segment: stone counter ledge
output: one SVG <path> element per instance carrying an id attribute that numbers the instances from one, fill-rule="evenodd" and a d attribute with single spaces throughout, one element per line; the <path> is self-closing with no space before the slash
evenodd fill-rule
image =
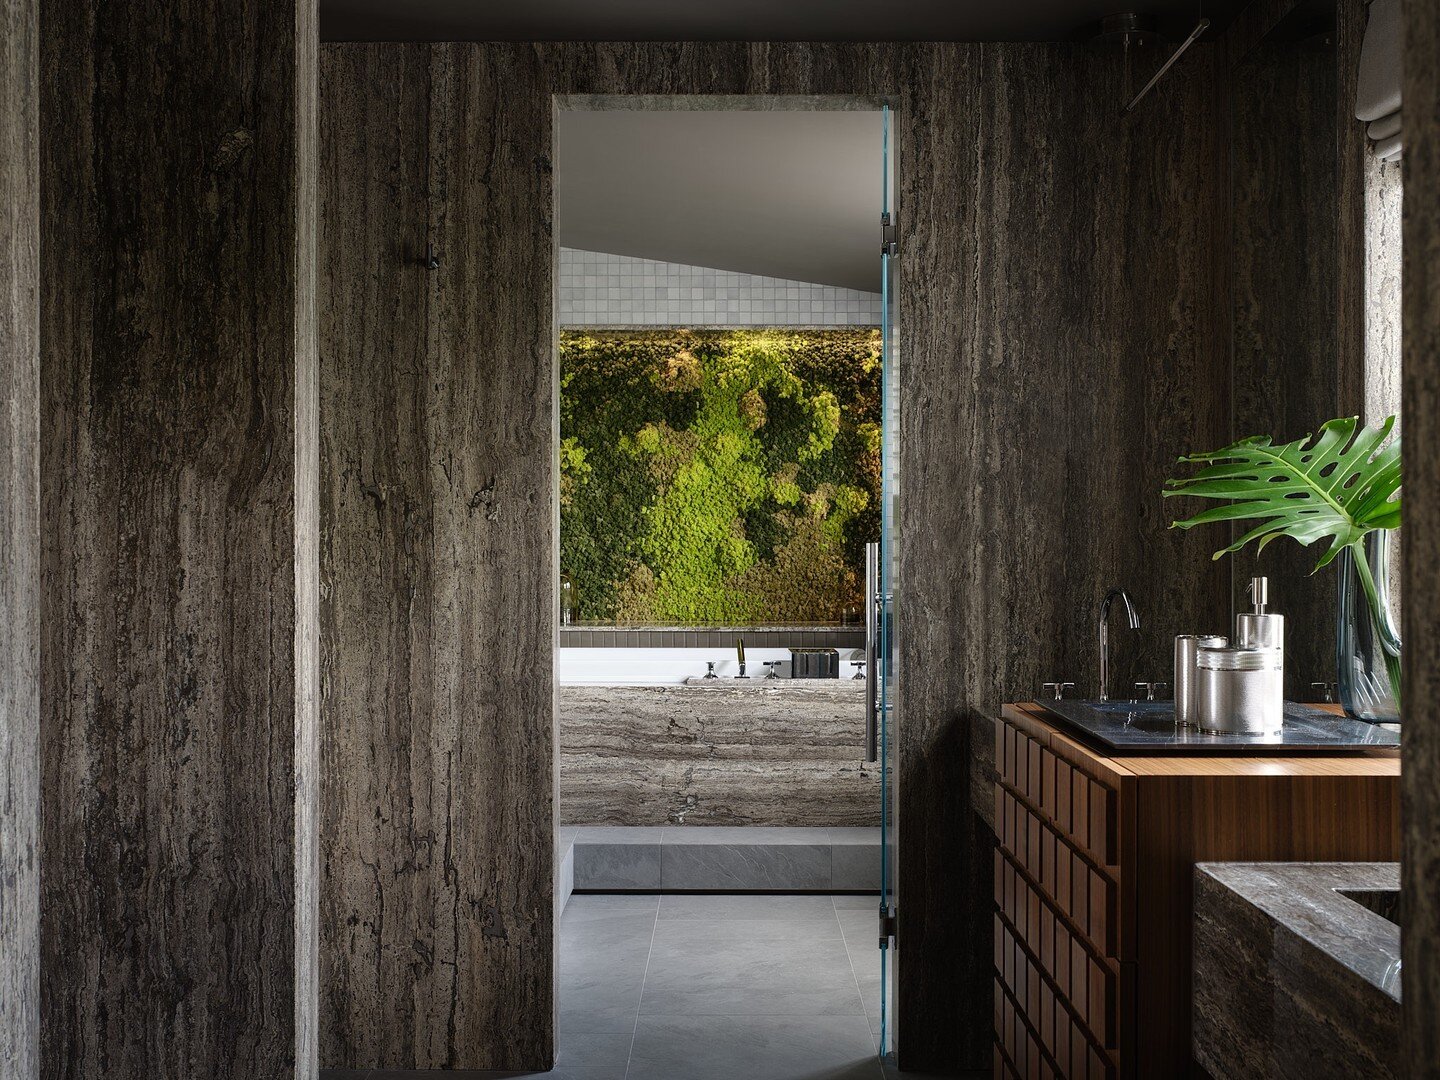
<path id="1" fill-rule="evenodd" d="M 1393 863 L 1200 863 L 1195 867 L 1193 1021 L 1193 1056 L 1211 1075 L 1237 1078 L 1389 1077 L 1398 1075 L 1400 999 L 1399 926 L 1343 893 L 1387 893 L 1399 890 L 1399 866 Z"/>

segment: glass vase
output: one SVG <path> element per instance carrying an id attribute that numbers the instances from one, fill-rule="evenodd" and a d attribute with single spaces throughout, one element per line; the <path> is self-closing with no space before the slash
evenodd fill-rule
<path id="1" fill-rule="evenodd" d="M 1357 559 L 1348 549 L 1337 559 L 1339 588 L 1337 611 L 1337 686 L 1339 699 L 1349 717 L 1376 723 L 1398 723 L 1400 718 L 1400 692 L 1399 681 L 1401 645 L 1396 614 L 1391 602 L 1390 573 L 1392 534 L 1388 529 L 1371 532 L 1363 542 L 1363 554 Z"/>

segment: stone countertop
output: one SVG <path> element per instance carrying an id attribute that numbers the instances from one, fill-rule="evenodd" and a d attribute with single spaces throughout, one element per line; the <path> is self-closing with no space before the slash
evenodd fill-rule
<path id="1" fill-rule="evenodd" d="M 1108 750 L 1119 754 L 1152 753 L 1184 754 L 1287 753 L 1387 750 L 1398 753 L 1400 739 L 1397 731 L 1348 718 L 1326 708 L 1285 701 L 1283 730 L 1272 734 L 1212 733 L 1176 725 L 1174 701 L 1136 702 L 1114 701 L 1100 702 L 1068 700 L 1045 700 L 1037 703 L 1073 731 Z"/>
<path id="2" fill-rule="evenodd" d="M 1195 872 L 1225 887 L 1259 911 L 1277 928 L 1282 928 L 1398 1003 L 1400 999 L 1400 926 L 1344 894 L 1399 891 L 1399 863 L 1199 863 Z"/>

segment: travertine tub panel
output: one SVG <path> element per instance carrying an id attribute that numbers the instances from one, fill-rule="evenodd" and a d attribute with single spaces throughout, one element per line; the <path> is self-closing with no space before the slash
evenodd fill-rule
<path id="1" fill-rule="evenodd" d="M 879 765 L 864 763 L 864 684 L 845 679 L 818 686 L 781 681 L 778 686 L 723 687 L 689 686 L 633 687 L 605 686 L 564 686 L 560 688 L 560 813 L 562 823 L 628 825 L 705 824 L 816 826 L 867 826 L 879 824 Z"/>

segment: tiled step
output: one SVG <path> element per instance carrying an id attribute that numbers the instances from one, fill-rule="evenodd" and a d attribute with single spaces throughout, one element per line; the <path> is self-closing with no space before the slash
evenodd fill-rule
<path id="1" fill-rule="evenodd" d="M 657 892 L 711 891 L 842 892 L 880 889 L 880 829 L 876 828 L 811 828 L 680 826 L 651 827 L 581 826 L 561 829 L 562 859 L 569 848 L 573 862 L 571 873 L 574 891 Z"/>

